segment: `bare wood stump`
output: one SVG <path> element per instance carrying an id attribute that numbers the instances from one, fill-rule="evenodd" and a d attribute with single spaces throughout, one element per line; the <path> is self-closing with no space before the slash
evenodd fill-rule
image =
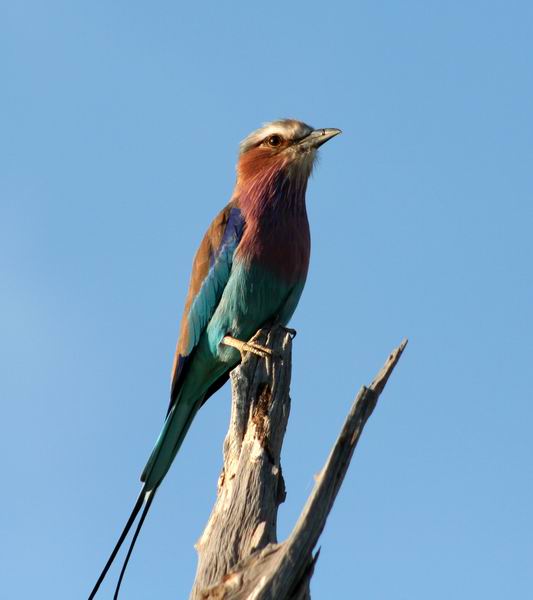
<path id="1" fill-rule="evenodd" d="M 218 496 L 205 529 L 196 546 L 199 556 L 197 572 L 190 600 L 304 600 L 310 598 L 309 583 L 318 555 L 313 552 L 349 465 L 354 450 L 364 426 L 375 407 L 379 396 L 407 344 L 406 340 L 390 354 L 384 366 L 369 387 L 361 387 L 325 465 L 317 477 L 314 488 L 290 536 L 283 543 L 277 543 L 276 528 L 278 506 L 285 500 L 285 490 L 280 461 L 280 455 L 290 409 L 291 335 L 285 328 L 276 327 L 271 330 L 260 330 L 253 340 L 272 348 L 278 357 L 269 362 L 249 354 L 232 373 L 232 410 L 229 430 L 224 443 L 224 466 L 218 482 Z"/>

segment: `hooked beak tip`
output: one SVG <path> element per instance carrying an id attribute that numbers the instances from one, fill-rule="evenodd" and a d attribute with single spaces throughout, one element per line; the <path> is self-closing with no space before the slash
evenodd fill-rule
<path id="1" fill-rule="evenodd" d="M 317 149 L 326 142 L 336 136 L 342 133 L 341 129 L 333 128 L 324 128 L 320 129 L 317 129 L 311 132 L 307 137 L 302 140 L 301 144 L 306 147 L 311 148 Z"/>

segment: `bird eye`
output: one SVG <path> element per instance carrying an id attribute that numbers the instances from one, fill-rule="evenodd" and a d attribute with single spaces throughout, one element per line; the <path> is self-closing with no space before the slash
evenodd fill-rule
<path id="1" fill-rule="evenodd" d="M 276 134 L 271 136 L 267 139 L 268 146 L 269 145 L 272 147 L 276 147 L 280 146 L 283 140 L 283 138 L 279 135 Z"/>

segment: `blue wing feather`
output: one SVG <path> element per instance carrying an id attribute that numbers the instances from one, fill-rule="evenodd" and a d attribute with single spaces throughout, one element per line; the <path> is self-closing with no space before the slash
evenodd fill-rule
<path id="1" fill-rule="evenodd" d="M 197 292 L 192 301 L 188 312 L 184 317 L 187 321 L 188 325 L 185 345 L 177 355 L 172 380 L 170 399 L 167 416 L 177 400 L 178 392 L 190 362 L 191 356 L 216 309 L 230 276 L 235 251 L 242 237 L 245 222 L 240 210 L 235 206 L 228 210 L 224 228 L 217 248 L 211 248 L 209 254 L 209 269 Z"/>
<path id="2" fill-rule="evenodd" d="M 242 237 L 244 226 L 244 220 L 239 208 L 232 208 L 219 247 L 210 260 L 212 264 L 192 304 L 188 315 L 189 329 L 189 337 L 186 355 L 190 354 L 198 343 L 201 336 L 214 313 L 230 276 L 235 251 Z"/>

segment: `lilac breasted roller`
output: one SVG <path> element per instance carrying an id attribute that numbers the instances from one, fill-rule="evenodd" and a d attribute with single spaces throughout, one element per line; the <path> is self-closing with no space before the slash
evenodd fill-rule
<path id="1" fill-rule="evenodd" d="M 310 235 L 305 202 L 306 189 L 319 146 L 340 133 L 340 129 L 315 129 L 298 120 L 286 119 L 269 123 L 250 134 L 241 144 L 237 167 L 237 180 L 231 200 L 210 225 L 195 256 L 172 372 L 170 403 L 163 427 L 141 476 L 142 489 L 124 529 L 89 598 L 93 598 L 141 509 L 142 513 L 124 562 L 115 593 L 116 598 L 132 550 L 156 491 L 167 473 L 198 410 L 206 400 L 226 382 L 230 371 L 238 364 L 242 352 L 252 352 L 264 357 L 269 356 L 269 349 L 247 341 L 265 324 L 287 325 L 296 308 L 306 280 L 310 253 Z"/>

